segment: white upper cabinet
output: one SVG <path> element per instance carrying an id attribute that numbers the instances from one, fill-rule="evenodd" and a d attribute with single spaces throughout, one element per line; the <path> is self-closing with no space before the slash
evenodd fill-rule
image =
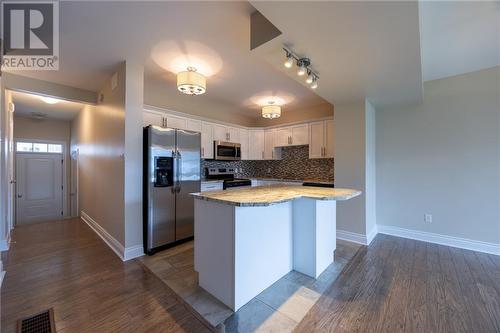
<path id="1" fill-rule="evenodd" d="M 183 129 L 187 129 L 187 118 L 181 117 L 180 116 L 166 115 L 166 127 L 170 128 Z"/>
<path id="2" fill-rule="evenodd" d="M 310 123 L 310 135 L 309 154 L 309 158 L 334 158 L 333 141 L 333 120 L 325 120 L 327 121 L 322 121 Z"/>
<path id="3" fill-rule="evenodd" d="M 249 130 L 249 156 L 248 156 L 250 160 L 260 160 L 264 159 L 264 152 L 265 146 L 264 135 L 264 130 Z"/>
<path id="4" fill-rule="evenodd" d="M 244 160 L 248 160 L 249 158 L 249 131 L 245 129 L 239 129 L 239 142 L 241 145 L 241 159 Z"/>
<path id="5" fill-rule="evenodd" d="M 202 122 L 199 120 L 191 119 L 187 119 L 187 124 L 186 129 L 191 131 L 200 132 L 202 131 Z"/>
<path id="6" fill-rule="evenodd" d="M 309 144 L 309 128 L 308 124 L 302 124 L 304 125 L 299 125 L 280 128 L 276 128 L 276 138 L 275 147 L 283 147 L 297 145 L 305 145 Z"/>
<path id="7" fill-rule="evenodd" d="M 239 143 L 239 128 L 232 127 L 221 125 L 215 124 L 214 127 L 214 140 L 230 142 Z"/>
<path id="8" fill-rule="evenodd" d="M 145 127 L 150 125 L 163 126 L 164 124 L 164 115 L 161 113 L 152 111 L 144 110 L 143 115 L 143 126 Z"/>
<path id="9" fill-rule="evenodd" d="M 276 138 L 276 129 L 266 129 L 268 130 L 264 130 L 265 135 L 264 136 L 265 147 L 264 154 L 264 159 L 267 160 L 280 159 L 281 157 L 281 150 L 279 150 L 275 149 L 276 145 L 275 146 Z"/>
<path id="10" fill-rule="evenodd" d="M 309 144 L 309 125 L 307 124 L 301 124 L 303 125 L 292 126 L 291 129 L 292 134 L 291 145 L 305 145 Z"/>
<path id="11" fill-rule="evenodd" d="M 228 128 L 229 137 L 228 135 L 229 140 L 227 141 L 231 142 L 236 143 L 241 143 L 240 140 L 240 129 L 238 128 L 232 127 L 228 127 Z"/>
<path id="12" fill-rule="evenodd" d="M 280 147 L 282 147 L 290 145 L 290 139 L 292 135 L 292 132 L 290 127 L 283 127 L 285 128 L 280 128 L 276 129 L 276 142 L 275 146 Z"/>
<path id="13" fill-rule="evenodd" d="M 241 143 L 241 159 L 246 160 L 271 160 L 281 159 L 282 147 L 305 145 L 309 145 L 309 158 L 334 158 L 333 132 L 334 132 L 333 120 L 331 119 L 303 124 L 264 129 L 252 129 L 236 127 L 204 121 L 192 118 L 166 112 L 143 110 L 143 126 L 153 125 L 201 132 L 201 157 L 207 159 L 214 159 L 214 141 L 221 141 L 237 143 Z"/>
<path id="14" fill-rule="evenodd" d="M 216 141 L 229 141 L 229 138 L 228 131 L 227 127 L 222 125 L 214 124 L 213 127 L 213 140 Z"/>
<path id="15" fill-rule="evenodd" d="M 201 157 L 205 159 L 213 159 L 214 157 L 214 149 L 213 128 L 213 124 L 206 122 L 201 122 Z"/>
<path id="16" fill-rule="evenodd" d="M 325 131 L 326 129 L 325 138 L 326 142 L 325 143 L 325 153 L 327 158 L 333 158 L 334 156 L 334 121 L 332 120 L 326 120 L 325 123 Z"/>

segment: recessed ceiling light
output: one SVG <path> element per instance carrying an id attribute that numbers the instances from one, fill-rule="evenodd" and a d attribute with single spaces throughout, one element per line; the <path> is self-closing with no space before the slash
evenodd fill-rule
<path id="1" fill-rule="evenodd" d="M 59 100 L 55 98 L 43 96 L 40 96 L 40 99 L 46 103 L 49 104 L 55 104 L 59 102 L 61 100 Z"/>

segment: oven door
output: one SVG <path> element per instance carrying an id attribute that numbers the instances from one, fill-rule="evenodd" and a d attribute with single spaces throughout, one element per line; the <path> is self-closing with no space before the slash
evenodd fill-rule
<path id="1" fill-rule="evenodd" d="M 224 160 L 228 161 L 239 160 L 241 159 L 240 146 L 240 144 L 227 142 L 215 141 L 214 144 L 215 160 Z"/>

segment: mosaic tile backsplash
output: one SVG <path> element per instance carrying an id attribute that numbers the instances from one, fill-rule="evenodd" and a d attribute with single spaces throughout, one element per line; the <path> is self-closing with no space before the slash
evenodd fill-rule
<path id="1" fill-rule="evenodd" d="M 246 160 L 242 161 L 224 161 L 202 160 L 202 171 L 209 167 L 230 167 L 240 169 L 243 171 L 237 173 L 237 177 L 250 178 L 254 177 L 259 178 L 299 179 L 313 179 L 323 181 L 334 181 L 334 159 L 309 159 L 309 153 L 308 146 L 294 146 L 282 148 L 282 160 L 250 161 Z"/>

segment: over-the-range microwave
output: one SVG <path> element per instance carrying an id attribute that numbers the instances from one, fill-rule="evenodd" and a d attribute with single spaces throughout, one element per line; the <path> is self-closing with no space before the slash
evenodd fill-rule
<path id="1" fill-rule="evenodd" d="M 241 145 L 238 143 L 227 142 L 221 141 L 214 141 L 214 159 L 217 160 L 230 161 L 241 160 Z"/>

